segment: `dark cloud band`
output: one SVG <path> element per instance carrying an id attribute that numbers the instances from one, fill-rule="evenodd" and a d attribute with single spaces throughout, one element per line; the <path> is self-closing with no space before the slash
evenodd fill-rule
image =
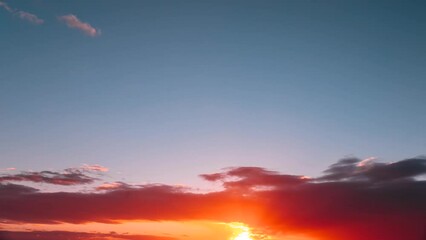
<path id="1" fill-rule="evenodd" d="M 153 185 L 133 186 L 122 184 L 91 193 L 74 192 L 70 193 L 59 192 L 51 193 L 41 192 L 36 189 L 17 185 L 6 184 L 0 185 L 0 220 L 30 223 L 51 223 L 66 222 L 70 223 L 103 222 L 113 223 L 128 220 L 209 220 L 227 222 L 240 221 L 266 231 L 284 233 L 304 233 L 322 239 L 335 239 L 358 240 L 370 239 L 393 240 L 423 240 L 426 223 L 426 181 L 414 178 L 425 173 L 425 158 L 414 158 L 388 164 L 371 162 L 367 163 L 357 159 L 344 159 L 331 166 L 322 177 L 314 179 L 293 175 L 288 175 L 255 167 L 243 167 L 229 169 L 223 172 L 201 175 L 205 179 L 211 181 L 221 181 L 225 189 L 221 191 L 206 193 L 195 193 L 183 188 L 165 185 Z"/>

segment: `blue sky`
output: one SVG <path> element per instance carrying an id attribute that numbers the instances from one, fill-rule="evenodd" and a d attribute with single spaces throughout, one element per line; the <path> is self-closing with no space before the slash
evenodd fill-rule
<path id="1" fill-rule="evenodd" d="M 259 166 L 292 173 L 317 175 L 337 159 L 351 155 L 363 158 L 374 156 L 388 162 L 425 154 L 426 110 L 424 103 L 426 63 L 426 27 L 425 4 L 421 1 L 156 1 L 35 1 L 1 1 L 14 11 L 0 8 L 0 168 L 14 167 L 21 170 L 60 169 L 88 163 L 106 166 L 122 178 L 131 181 L 178 183 L 195 182 L 198 174 L 230 166 Z M 63 17 L 71 14 L 97 31 L 94 36 L 67 26 Z M 16 14 L 19 10 L 36 15 L 43 23 L 36 24 Z"/>

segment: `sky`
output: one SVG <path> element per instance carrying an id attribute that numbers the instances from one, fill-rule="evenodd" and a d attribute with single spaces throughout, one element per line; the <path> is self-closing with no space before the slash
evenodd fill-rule
<path id="1" fill-rule="evenodd" d="M 217 239 L 243 240 L 250 229 L 253 240 L 269 238 L 286 240 L 301 239 L 328 240 L 341 239 L 358 240 L 361 235 L 347 234 L 351 226 L 370 233 L 353 208 L 359 207 L 378 229 L 394 227 L 395 218 L 380 224 L 381 210 L 370 216 L 369 198 L 384 210 L 409 219 L 394 239 L 423 240 L 419 229 L 424 228 L 426 216 L 412 212 L 424 208 L 420 200 L 425 199 L 426 110 L 424 103 L 426 65 L 426 5 L 423 1 L 303 0 L 265 1 L 239 0 L 215 1 L 183 0 L 179 1 L 59 0 L 0 0 L 0 192 L 4 190 L 4 197 L 0 197 L 0 223 L 0 240 L 22 240 L 30 234 L 41 236 L 45 240 L 61 238 L 78 239 L 204 239 L 219 232 Z M 180 205 L 166 207 L 167 212 L 141 214 L 157 203 L 144 197 L 151 195 L 168 205 L 167 199 L 177 204 L 189 201 L 206 213 L 202 214 Z M 333 206 L 333 196 L 342 201 L 328 221 L 320 222 L 320 216 Z M 113 211 L 107 207 L 123 197 L 121 204 L 136 208 L 135 214 L 124 209 Z M 325 193 L 316 206 L 302 211 L 305 203 L 319 192 Z M 85 214 L 72 207 L 73 200 L 89 202 Z M 284 203 L 295 207 L 273 213 L 271 205 Z M 371 237 L 392 240 L 392 236 L 377 230 Z M 37 209 L 47 210 L 51 202 L 58 202 L 58 208 L 42 215 Z M 382 199 L 371 188 L 388 194 Z M 266 220 L 259 217 L 259 213 L 272 216 Z M 207 211 L 219 198 L 221 203 Z M 33 198 L 39 205 L 26 204 Z M 104 208 L 104 215 L 99 213 L 98 204 Z M 130 201 L 121 195 L 135 195 Z M 335 225 L 350 218 L 346 225 Z M 143 201 L 139 209 L 135 199 Z"/>

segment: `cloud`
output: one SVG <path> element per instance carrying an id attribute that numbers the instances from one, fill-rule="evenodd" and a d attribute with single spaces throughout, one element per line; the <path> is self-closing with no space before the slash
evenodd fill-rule
<path id="1" fill-rule="evenodd" d="M 362 160 L 355 158 L 351 158 L 343 159 L 336 163 L 330 166 L 331 167 L 323 172 L 327 174 L 319 179 L 320 180 L 348 181 L 348 180 L 355 181 L 363 181 L 382 182 L 400 180 L 406 180 L 426 173 L 426 158 L 418 158 L 408 159 L 392 163 L 379 163 L 370 159 Z"/>
<path id="2" fill-rule="evenodd" d="M 101 33 L 102 32 L 98 29 L 96 29 L 89 24 L 81 21 L 75 15 L 71 14 L 68 15 L 60 16 L 58 19 L 66 23 L 68 27 L 80 30 L 81 31 L 87 35 L 92 37 L 99 36 Z"/>
<path id="3" fill-rule="evenodd" d="M 0 7 L 4 8 L 5 10 L 22 19 L 32 23 L 35 24 L 39 25 L 44 23 L 44 20 L 41 19 L 35 15 L 31 13 L 19 10 L 14 9 L 9 6 L 5 2 L 1 2 L 0 0 Z"/>
<path id="4" fill-rule="evenodd" d="M 89 171 L 102 172 L 108 172 L 109 170 L 108 168 L 100 165 L 94 164 L 95 165 L 83 164 L 81 168 L 83 170 Z"/>
<path id="5" fill-rule="evenodd" d="M 223 192 L 211 193 L 204 195 L 184 191 L 184 188 L 165 185 L 147 185 L 125 189 L 121 188 L 111 191 L 91 193 L 76 192 L 72 193 L 66 192 L 43 192 L 30 188 L 22 188 L 12 187 L 4 183 L 0 188 L 1 193 L 7 190 L 7 194 L 0 194 L 0 219 L 14 221 L 33 223 L 55 223 L 62 222 L 75 223 L 98 222 L 112 223 L 117 221 L 126 220 L 195 220 L 200 219 L 235 220 L 239 208 L 242 214 L 244 208 L 250 209 L 245 202 L 240 200 L 240 196 Z M 216 204 L 223 201 L 227 204 Z"/>
<path id="6" fill-rule="evenodd" d="M 44 23 L 44 20 L 43 20 L 39 18 L 35 15 L 27 12 L 21 11 L 16 12 L 16 14 L 22 19 L 26 20 L 35 24 L 40 24 Z"/>
<path id="7" fill-rule="evenodd" d="M 266 170 L 266 169 L 258 167 L 240 167 L 236 168 L 231 168 L 226 171 L 222 173 L 202 174 L 199 176 L 208 181 L 220 181 L 226 189 L 242 188 L 247 190 L 265 187 L 270 187 L 279 188 L 304 183 L 307 181 L 307 177 L 303 176 L 280 174 L 278 172 Z"/>
<path id="8" fill-rule="evenodd" d="M 12 13 L 15 11 L 13 9 L 8 6 L 9 5 L 4 2 L 1 2 L 0 0 L 0 7 L 2 7 L 7 11 Z"/>
<path id="9" fill-rule="evenodd" d="M 110 191 L 112 190 L 127 189 L 131 188 L 132 186 L 123 182 L 114 182 L 112 183 L 104 183 L 94 189 L 98 190 L 96 191 L 101 191 L 105 190 Z"/>
<path id="10" fill-rule="evenodd" d="M 13 167 L 7 167 L 9 168 L 4 168 L 0 169 L 0 172 L 7 172 L 14 171 L 17 169 Z"/>
<path id="11" fill-rule="evenodd" d="M 72 185 L 87 184 L 92 183 L 97 179 L 87 175 L 78 169 L 70 168 L 65 170 L 62 172 L 47 171 L 35 172 L 24 172 L 17 174 L 9 174 L 0 176 L 0 182 L 18 182 L 23 181 L 39 183 L 45 183 L 59 185 Z"/>
<path id="12" fill-rule="evenodd" d="M 36 192 L 39 190 L 34 188 L 21 185 L 14 184 L 10 184 L 0 184 L 0 191 L 1 195 L 5 196 L 10 195 L 8 196 L 13 196 L 19 194 L 27 194 Z"/>
<path id="13" fill-rule="evenodd" d="M 332 240 L 336 239 L 355 240 L 373 239 L 390 240 L 423 240 L 426 221 L 426 182 L 415 177 L 425 173 L 423 158 L 408 159 L 388 164 L 371 161 L 366 165 L 360 164 L 360 159 L 353 158 L 341 160 L 330 167 L 321 178 L 307 178 L 303 176 L 284 174 L 257 167 L 239 167 L 227 169 L 222 172 L 200 175 L 208 181 L 219 181 L 225 186 L 224 190 L 206 193 L 193 192 L 185 188 L 160 184 L 125 187 L 119 184 L 112 188 L 104 187 L 106 191 L 84 192 L 43 192 L 33 188 L 9 184 L 0 184 L 0 220 L 28 223 L 56 223 L 60 222 L 75 223 L 98 222 L 114 223 L 129 220 L 174 221 L 189 220 L 207 220 L 225 222 L 244 222 L 260 231 L 271 234 L 305 234 L 320 240 Z"/>
<path id="14" fill-rule="evenodd" d="M 25 231 L 27 232 L 19 231 L 0 231 L 0 240 L 26 240 L 30 239 L 45 240 L 56 240 L 60 239 L 75 240 L 129 240 L 172 240 L 176 238 L 165 237 L 146 235 L 117 234 L 113 232 L 109 233 L 94 233 L 80 232 L 58 231 Z"/>

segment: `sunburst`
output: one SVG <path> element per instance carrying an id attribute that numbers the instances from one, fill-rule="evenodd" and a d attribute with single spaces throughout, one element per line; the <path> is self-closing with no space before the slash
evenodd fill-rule
<path id="1" fill-rule="evenodd" d="M 231 223 L 229 224 L 228 224 L 233 230 L 234 233 L 230 240 L 253 240 L 251 232 L 249 227 L 241 223 Z"/>
<path id="2" fill-rule="evenodd" d="M 234 240 L 254 240 L 250 237 L 250 233 L 248 232 L 243 232 L 237 235 L 237 236 L 232 239 Z"/>

